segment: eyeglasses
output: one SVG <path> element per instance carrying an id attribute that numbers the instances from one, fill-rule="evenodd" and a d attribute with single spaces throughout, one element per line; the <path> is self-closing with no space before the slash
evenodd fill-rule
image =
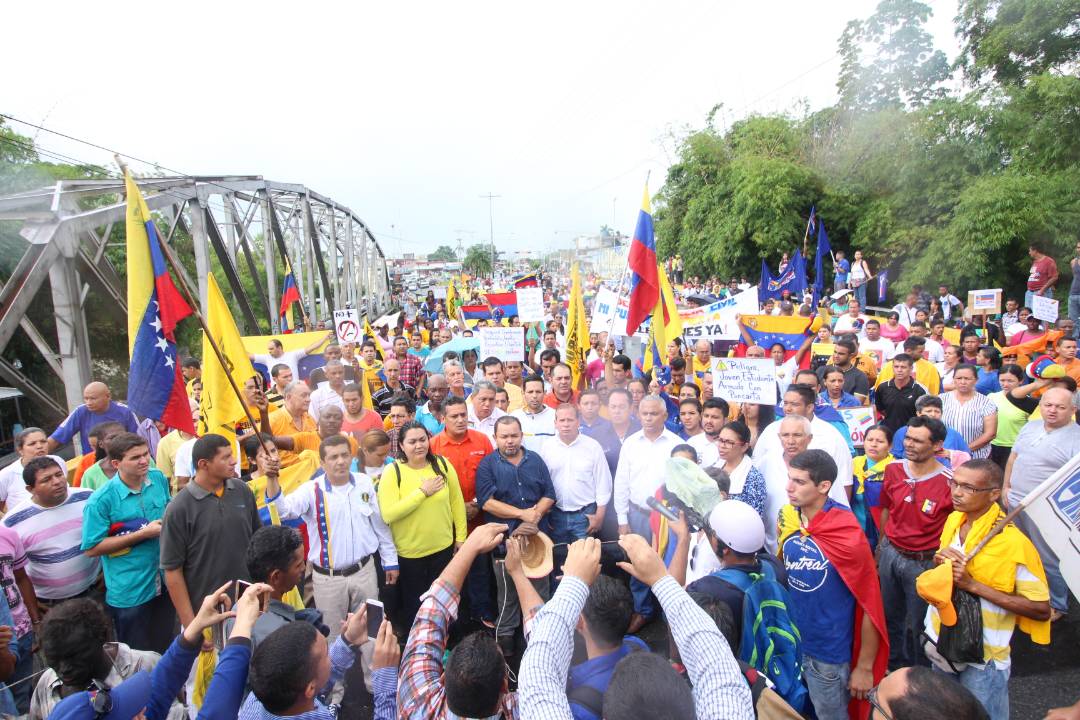
<path id="1" fill-rule="evenodd" d="M 733 440 L 721 438 L 717 441 L 719 445 L 727 447 L 731 447 L 743 444 L 738 440 Z"/>
<path id="2" fill-rule="evenodd" d="M 876 686 L 870 690 L 867 696 L 868 701 L 872 707 L 873 711 L 876 711 L 885 720 L 894 720 L 882 707 L 879 702 L 877 697 L 878 691 L 878 687 Z"/>
<path id="3" fill-rule="evenodd" d="M 973 494 L 991 491 L 998 488 L 991 487 L 985 488 L 979 488 L 963 483 L 958 483 L 953 479 L 951 478 L 947 481 L 950 488 L 954 489 L 958 489 L 967 494 Z"/>

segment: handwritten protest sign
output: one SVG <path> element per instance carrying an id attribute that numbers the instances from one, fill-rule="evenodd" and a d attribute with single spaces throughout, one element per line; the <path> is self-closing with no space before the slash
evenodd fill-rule
<path id="1" fill-rule="evenodd" d="M 777 386 L 775 372 L 775 364 L 771 359 L 737 358 L 719 358 L 713 360 L 713 375 L 714 395 L 729 401 L 760 404 L 773 405 L 777 402 Z"/>
<path id="2" fill-rule="evenodd" d="M 874 419 L 873 410 L 868 407 L 857 407 L 855 408 L 844 408 L 838 409 L 838 411 L 848 427 L 852 442 L 855 447 L 863 447 L 866 431 L 874 425 Z"/>
<path id="3" fill-rule="evenodd" d="M 523 323 L 539 322 L 543 320 L 545 315 L 543 297 L 543 290 L 538 287 L 519 288 L 516 292 L 516 296 L 519 320 Z"/>
<path id="4" fill-rule="evenodd" d="M 334 316 L 334 327 L 337 338 L 340 343 L 360 342 L 362 334 L 362 329 L 360 323 L 358 309 L 354 309 L 335 310 L 333 314 Z"/>
<path id="5" fill-rule="evenodd" d="M 524 361 L 524 327 L 483 327 L 478 329 L 480 342 L 479 355 L 481 359 L 493 356 L 503 361 Z"/>
<path id="6" fill-rule="evenodd" d="M 618 299 L 616 292 L 605 287 L 600 287 L 596 295 L 593 304 L 593 312 L 590 324 L 589 333 L 595 333 L 608 332 L 615 316 Z"/>
<path id="7" fill-rule="evenodd" d="M 1056 323 L 1059 318 L 1059 301 L 1049 298 L 1035 295 L 1032 299 L 1032 314 L 1037 318 L 1047 322 Z"/>

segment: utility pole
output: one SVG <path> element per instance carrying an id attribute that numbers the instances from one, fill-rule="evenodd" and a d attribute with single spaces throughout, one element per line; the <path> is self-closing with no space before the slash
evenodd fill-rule
<path id="1" fill-rule="evenodd" d="M 489 203 L 489 223 L 490 241 L 492 257 L 492 278 L 495 274 L 496 254 L 493 231 L 493 200 L 501 197 L 502 196 L 489 193 L 485 195 L 478 196 L 482 199 L 486 198 Z"/>

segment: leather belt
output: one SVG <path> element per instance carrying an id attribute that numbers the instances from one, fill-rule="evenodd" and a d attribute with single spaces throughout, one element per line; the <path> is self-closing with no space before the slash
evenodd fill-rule
<path id="1" fill-rule="evenodd" d="M 361 560 L 361 561 L 340 569 L 332 568 L 326 568 L 313 564 L 312 567 L 313 571 L 319 574 L 332 577 L 347 577 L 353 575 L 366 565 L 372 559 L 373 555 L 369 555 Z"/>

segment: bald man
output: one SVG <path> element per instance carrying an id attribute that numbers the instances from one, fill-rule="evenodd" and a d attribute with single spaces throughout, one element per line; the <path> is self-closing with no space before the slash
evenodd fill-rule
<path id="1" fill-rule="evenodd" d="M 88 384 L 83 391 L 84 404 L 77 407 L 56 429 L 47 441 L 47 451 L 51 453 L 61 446 L 71 441 L 77 434 L 79 443 L 77 447 L 78 452 L 85 454 L 91 451 L 88 433 L 90 429 L 100 423 L 109 421 L 118 422 L 129 432 L 136 433 L 138 429 L 138 421 L 133 412 L 125 405 L 112 401 L 110 389 L 103 383 L 95 381 Z"/>

